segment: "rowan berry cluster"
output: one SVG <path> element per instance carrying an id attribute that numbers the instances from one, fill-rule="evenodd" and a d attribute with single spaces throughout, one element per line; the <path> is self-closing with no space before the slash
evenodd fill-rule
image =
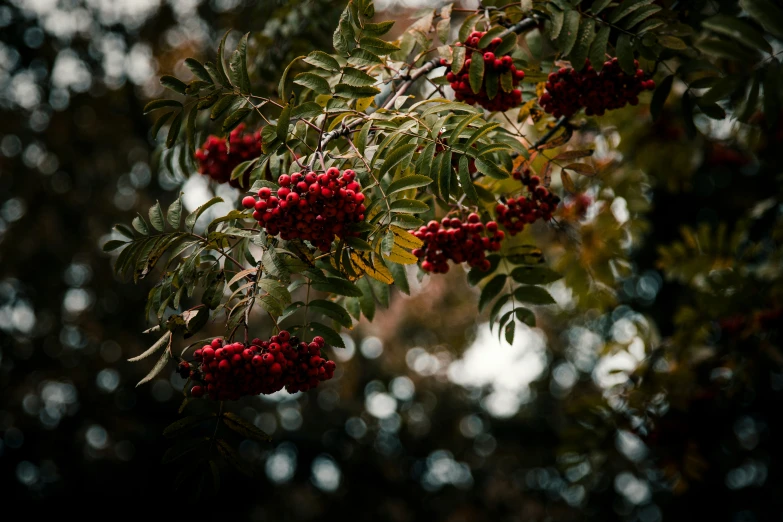
<path id="1" fill-rule="evenodd" d="M 622 108 L 627 104 L 638 105 L 638 96 L 642 91 L 655 89 L 655 80 L 645 78 L 644 70 L 638 69 L 638 61 L 634 61 L 634 66 L 637 67 L 635 74 L 629 75 L 622 70 L 616 57 L 604 62 L 604 66 L 600 73 L 591 66 L 589 59 L 581 72 L 571 68 L 562 68 L 549 74 L 546 84 L 546 92 L 541 96 L 539 103 L 546 112 L 558 117 L 569 117 L 584 106 L 586 115 L 603 115 L 605 111 Z"/>
<path id="2" fill-rule="evenodd" d="M 347 169 L 341 173 L 339 169 L 333 167 L 320 174 L 315 172 L 287 174 L 281 175 L 278 179 L 279 188 L 274 192 L 268 187 L 261 188 L 258 192 L 258 199 L 253 196 L 246 196 L 242 201 L 244 208 L 254 208 L 253 217 L 272 235 L 280 234 L 281 239 L 286 240 L 298 238 L 309 241 L 323 251 L 328 251 L 335 236 L 342 237 L 354 235 L 349 229 L 349 225 L 360 222 L 365 218 L 364 194 L 353 170 Z"/>
<path id="3" fill-rule="evenodd" d="M 193 397 L 200 397 L 206 394 L 214 400 L 237 400 L 243 396 L 274 393 L 284 388 L 290 393 L 309 390 L 318 386 L 319 382 L 332 379 L 335 369 L 335 362 L 324 359 L 320 354 L 325 342 L 322 337 L 316 337 L 309 344 L 283 330 L 265 342 L 255 338 L 249 346 L 239 342 L 230 343 L 217 339 L 195 351 L 193 363 L 183 362 L 180 366 L 180 371 L 189 371 L 189 378 L 200 383 L 193 386 L 190 392 Z"/>
<path id="4" fill-rule="evenodd" d="M 423 246 L 411 252 L 422 260 L 421 267 L 425 272 L 444 273 L 449 271 L 448 260 L 458 263 L 466 262 L 472 267 L 487 271 L 490 267 L 490 263 L 486 256 L 486 251 L 499 251 L 505 234 L 499 230 L 497 223 L 493 221 L 483 224 L 477 214 L 471 213 L 465 222 L 455 217 L 444 217 L 440 222 L 433 220 L 413 234 L 424 242 Z"/>
<path id="5" fill-rule="evenodd" d="M 496 207 L 496 213 L 499 221 L 512 236 L 522 231 L 527 224 L 531 224 L 538 219 L 550 220 L 559 202 L 559 198 L 542 185 L 540 177 L 531 175 L 527 168 L 523 173 L 514 173 L 514 177 L 521 180 L 527 188 L 528 193 L 527 197 L 509 198 L 505 204 L 499 203 Z"/>
<path id="6" fill-rule="evenodd" d="M 211 134 L 201 147 L 195 153 L 200 173 L 208 176 L 218 183 L 228 183 L 233 187 L 248 190 L 250 183 L 250 173 L 249 169 L 241 178 L 230 180 L 232 171 L 242 162 L 253 159 L 261 155 L 262 151 L 262 140 L 260 131 L 244 133 L 245 128 L 244 124 L 240 124 L 230 132 L 228 140 Z"/>
<path id="7" fill-rule="evenodd" d="M 484 73 L 480 90 L 475 94 L 471 88 L 469 78 L 469 72 L 472 61 L 471 57 L 466 59 L 461 69 L 456 73 L 449 71 L 446 77 L 455 93 L 455 99 L 472 105 L 477 104 L 491 111 L 506 111 L 521 104 L 521 91 L 516 88 L 525 75 L 524 71 L 517 70 L 510 55 L 497 56 L 494 52 L 502 42 L 502 38 L 494 38 L 487 47 L 479 51 L 483 53 Z M 479 40 L 487 33 L 478 31 L 474 31 L 464 42 L 457 42 L 455 46 L 464 46 L 468 52 L 478 49 Z M 496 82 L 495 94 L 491 99 L 488 93 L 487 84 L 488 80 Z M 452 66 L 445 59 L 441 59 L 441 66 Z"/>

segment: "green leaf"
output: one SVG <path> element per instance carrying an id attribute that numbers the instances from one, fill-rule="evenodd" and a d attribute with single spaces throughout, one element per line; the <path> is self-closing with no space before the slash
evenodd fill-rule
<path id="1" fill-rule="evenodd" d="M 345 279 L 335 277 L 327 276 L 326 282 L 313 284 L 312 288 L 319 291 L 340 295 L 352 297 L 360 297 L 362 294 L 361 290 L 353 283 Z"/>
<path id="2" fill-rule="evenodd" d="M 327 345 L 340 348 L 346 348 L 343 340 L 339 333 L 330 327 L 318 322 L 311 322 L 309 325 L 308 331 L 314 335 L 323 337 Z"/>
<path id="3" fill-rule="evenodd" d="M 608 20 L 610 23 L 615 24 L 623 18 L 643 6 L 653 3 L 654 0 L 627 0 L 611 11 Z"/>
<path id="4" fill-rule="evenodd" d="M 170 107 L 182 108 L 182 103 L 176 100 L 168 99 L 160 99 L 151 101 L 144 106 L 143 113 L 145 114 L 161 108 Z"/>
<path id="5" fill-rule="evenodd" d="M 137 387 L 151 380 L 156 376 L 164 369 L 166 365 L 169 360 L 169 355 L 167 350 L 164 350 L 161 355 L 161 356 L 151 371 L 141 380 L 137 383 L 136 387 Z"/>
<path id="6" fill-rule="evenodd" d="M 598 14 L 610 4 L 615 0 L 595 0 L 591 5 L 590 9 L 594 14 Z"/>
<path id="7" fill-rule="evenodd" d="M 422 202 L 410 199 L 399 199 L 390 204 L 391 211 L 401 213 L 406 213 L 413 214 L 429 211 L 429 206 Z"/>
<path id="8" fill-rule="evenodd" d="M 228 76 L 226 72 L 224 61 L 225 49 L 225 43 L 229 33 L 231 33 L 229 29 L 223 36 L 219 45 L 217 53 L 216 65 L 216 69 L 218 76 L 218 80 L 225 86 L 229 86 Z"/>
<path id="9" fill-rule="evenodd" d="M 581 18 L 581 16 L 579 12 L 575 10 L 570 10 L 565 13 L 563 27 L 557 38 L 556 45 L 563 55 L 568 55 L 571 51 L 577 39 Z"/>
<path id="10" fill-rule="evenodd" d="M 213 80 L 207 71 L 202 64 L 193 58 L 186 58 L 184 62 L 185 64 L 196 77 L 202 80 L 211 84 Z"/>
<path id="11" fill-rule="evenodd" d="M 342 78 L 341 82 L 349 85 L 358 87 L 375 85 L 376 79 L 361 70 L 350 67 L 344 67 L 342 70 Z"/>
<path id="12" fill-rule="evenodd" d="M 216 417 L 214 414 L 206 414 L 204 415 L 193 415 L 177 420 L 166 427 L 163 431 L 163 435 L 168 438 L 174 438 L 201 425 L 206 420 Z"/>
<path id="13" fill-rule="evenodd" d="M 498 36 L 505 31 L 505 28 L 501 26 L 495 26 L 485 33 L 479 41 L 478 46 L 479 49 L 483 49 L 489 46 L 491 42 L 491 40 Z M 499 55 L 503 53 L 495 53 Z"/>
<path id="14" fill-rule="evenodd" d="M 341 306 L 334 302 L 321 299 L 317 300 L 314 300 L 309 303 L 309 308 L 310 308 L 334 320 L 344 327 L 349 328 L 352 326 L 352 320 L 348 312 Z"/>
<path id="15" fill-rule="evenodd" d="M 458 178 L 463 191 L 467 199 L 470 203 L 477 204 L 479 203 L 477 194 L 469 172 L 469 160 L 467 156 L 462 156 L 459 161 Z"/>
<path id="16" fill-rule="evenodd" d="M 595 21 L 592 19 L 584 19 L 580 25 L 577 37 L 576 42 L 569 55 L 569 59 L 576 70 L 583 70 L 591 45 L 596 37 L 595 26 Z"/>
<path id="17" fill-rule="evenodd" d="M 650 106 L 650 110 L 653 120 L 657 120 L 660 116 L 666 100 L 670 93 L 673 83 L 674 75 L 669 75 L 657 85 L 652 98 Z"/>
<path id="18" fill-rule="evenodd" d="M 183 116 L 182 112 L 179 111 L 170 125 L 166 140 L 166 147 L 170 148 L 174 145 L 179 134 L 182 122 Z"/>
<path id="19" fill-rule="evenodd" d="M 477 158 L 474 160 L 475 164 L 478 171 L 485 175 L 495 179 L 507 179 L 510 175 L 504 170 L 491 161 L 486 161 L 483 159 Z"/>
<path id="20" fill-rule="evenodd" d="M 480 312 L 496 297 L 500 294 L 505 284 L 507 275 L 502 274 L 496 276 L 487 283 L 482 290 L 479 301 L 478 308 Z"/>
<path id="21" fill-rule="evenodd" d="M 555 302 L 551 295 L 543 288 L 536 286 L 524 286 L 516 289 L 513 296 L 518 300 L 529 303 L 534 304 L 542 305 L 555 304 Z"/>
<path id="22" fill-rule="evenodd" d="M 623 33 L 618 36 L 616 48 L 617 57 L 622 70 L 629 75 L 634 75 L 636 71 L 636 67 L 634 64 L 634 60 L 633 47 L 631 41 L 631 37 L 627 34 Z"/>
<path id="23" fill-rule="evenodd" d="M 291 107 L 292 106 L 288 105 L 281 111 L 276 128 L 276 135 L 279 140 L 285 142 L 287 137 L 290 121 Z"/>
<path id="24" fill-rule="evenodd" d="M 348 63 L 361 67 L 365 67 L 382 64 L 383 60 L 375 54 L 366 49 L 354 49 L 348 59 Z"/>
<path id="25" fill-rule="evenodd" d="M 139 355 L 128 359 L 129 362 L 136 362 L 141 360 L 153 354 L 158 351 L 162 348 L 167 345 L 168 341 L 171 336 L 171 332 L 167 332 L 162 336 L 149 348 Z"/>
<path id="26" fill-rule="evenodd" d="M 249 35 L 251 33 L 245 33 L 239 42 L 235 54 L 239 57 L 236 64 L 232 67 L 238 67 L 237 74 L 240 79 L 240 91 L 244 94 L 250 94 L 251 87 L 250 82 L 247 65 L 247 47 Z"/>
<path id="27" fill-rule="evenodd" d="M 210 114 L 210 119 L 214 121 L 222 115 L 235 101 L 238 98 L 232 95 L 228 95 L 220 98 L 212 107 Z"/>
<path id="28" fill-rule="evenodd" d="M 463 45 L 458 47 L 453 47 L 452 61 L 451 68 L 452 72 L 457 73 L 461 70 L 464 65 L 466 58 L 466 49 Z"/>
<path id="29" fill-rule="evenodd" d="M 752 63 L 758 60 L 758 51 L 743 46 L 739 46 L 732 42 L 712 38 L 699 40 L 695 46 L 704 53 L 720 58 L 742 62 L 748 62 Z"/>
<path id="30" fill-rule="evenodd" d="M 209 280 L 206 288 L 202 295 L 202 303 L 206 305 L 211 309 L 215 309 L 220 303 L 222 299 L 226 281 L 224 272 L 221 270 L 215 273 Z"/>
<path id="31" fill-rule="evenodd" d="M 349 8 L 346 8 L 342 13 L 337 27 L 333 34 L 333 47 L 341 56 L 348 56 L 350 52 L 350 43 L 354 36 L 354 32 L 351 26 Z"/>
<path id="32" fill-rule="evenodd" d="M 395 214 L 390 223 L 392 225 L 396 225 L 406 229 L 411 229 L 419 227 L 423 225 L 424 221 L 413 216 L 405 214 Z"/>
<path id="33" fill-rule="evenodd" d="M 530 310 L 523 307 L 519 307 L 514 310 L 514 314 L 515 314 L 518 320 L 526 324 L 531 327 L 535 327 L 536 323 L 536 319 L 534 313 Z"/>
<path id="34" fill-rule="evenodd" d="M 357 98 L 363 98 L 376 95 L 380 93 L 380 89 L 370 86 L 354 86 L 343 83 L 338 83 L 335 87 L 334 91 L 336 96 L 352 99 Z"/>
<path id="35" fill-rule="evenodd" d="M 658 43 L 664 47 L 674 50 L 684 50 L 688 48 L 684 41 L 679 38 L 673 36 L 667 35 L 658 35 L 657 38 Z"/>
<path id="36" fill-rule="evenodd" d="M 151 207 L 148 212 L 149 216 L 150 222 L 155 229 L 161 232 L 165 229 L 165 222 L 162 210 L 158 201 L 156 204 Z"/>
<path id="37" fill-rule="evenodd" d="M 185 94 L 187 86 L 185 83 L 173 76 L 165 75 L 160 78 L 160 82 L 162 86 L 180 94 Z"/>
<path id="38" fill-rule="evenodd" d="M 655 5 L 647 5 L 649 6 L 644 6 L 638 9 L 622 23 L 622 27 L 627 30 L 633 29 L 636 25 L 662 10 L 662 7 Z"/>
<path id="39" fill-rule="evenodd" d="M 739 0 L 739 4 L 745 12 L 762 26 L 767 31 L 779 38 L 783 38 L 783 10 L 773 2 L 769 0 Z"/>
<path id="40" fill-rule="evenodd" d="M 268 434 L 251 423 L 234 413 L 230 412 L 223 414 L 222 419 L 225 425 L 232 430 L 244 437 L 250 439 L 260 442 L 270 442 L 271 438 Z"/>
<path id="41" fill-rule="evenodd" d="M 251 108 L 239 108 L 228 116 L 226 118 L 223 122 L 222 127 L 223 132 L 227 132 L 231 130 L 235 127 L 251 112 Z"/>
<path id="42" fill-rule="evenodd" d="M 374 320 L 375 309 L 376 311 L 375 300 L 367 278 L 362 278 L 356 281 L 363 295 L 359 296 L 359 302 L 362 314 L 370 321 Z"/>
<path id="43" fill-rule="evenodd" d="M 496 300 L 490 311 L 489 318 L 490 325 L 490 329 L 492 330 L 498 315 L 501 311 L 503 307 L 511 298 L 511 294 L 503 294 L 500 298 Z"/>
<path id="44" fill-rule="evenodd" d="M 297 75 L 293 82 L 307 88 L 317 93 L 326 95 L 331 94 L 331 89 L 327 80 L 321 76 L 310 72 L 305 72 Z"/>
<path id="45" fill-rule="evenodd" d="M 361 38 L 359 43 L 360 47 L 365 49 L 379 56 L 387 55 L 400 49 L 399 47 L 390 43 L 374 37 L 368 37 L 366 36 Z"/>
<path id="46" fill-rule="evenodd" d="M 607 48 L 608 40 L 610 35 L 611 29 L 609 26 L 603 26 L 597 33 L 590 48 L 589 57 L 591 64 L 596 70 L 600 72 L 606 59 L 605 57 Z"/>
<path id="47" fill-rule="evenodd" d="M 284 104 L 287 104 L 291 94 L 293 80 L 288 76 L 293 65 L 299 60 L 306 58 L 303 56 L 298 56 L 291 61 L 285 69 L 280 79 L 278 86 L 278 95 Z"/>
<path id="48" fill-rule="evenodd" d="M 496 56 L 500 56 L 512 53 L 517 45 L 517 41 L 518 35 L 512 32 L 503 37 L 500 45 L 496 48 L 495 53 Z"/>
<path id="49" fill-rule="evenodd" d="M 304 58 L 304 61 L 309 64 L 332 72 L 336 72 L 340 70 L 340 66 L 337 60 L 328 54 L 322 51 L 314 51 Z"/>
<path id="50" fill-rule="evenodd" d="M 306 119 L 315 117 L 320 115 L 323 111 L 320 105 L 315 102 L 306 102 L 293 108 L 291 112 L 291 119 Z"/>
<path id="51" fill-rule="evenodd" d="M 148 227 L 146 223 L 141 216 L 136 216 L 132 222 L 132 226 L 140 233 L 144 235 L 148 235 L 149 231 Z"/>
<path id="52" fill-rule="evenodd" d="M 110 252 L 117 249 L 129 243 L 121 240 L 109 240 L 103 245 L 102 250 L 105 252 Z"/>
<path id="53" fill-rule="evenodd" d="M 427 176 L 413 174 L 413 175 L 406 176 L 391 183 L 386 191 L 387 196 L 401 191 L 424 186 L 429 185 L 433 180 Z"/>
<path id="54" fill-rule="evenodd" d="M 701 97 L 701 101 L 705 103 L 714 103 L 720 101 L 733 94 L 741 85 L 742 78 L 740 76 L 732 75 L 721 79 L 708 91 Z"/>
<path id="55" fill-rule="evenodd" d="M 441 158 L 439 163 L 438 182 L 438 186 L 441 196 L 445 201 L 449 200 L 451 189 L 450 185 L 452 172 L 452 150 L 446 150 L 441 154 Z"/>
<path id="56" fill-rule="evenodd" d="M 409 144 L 403 144 L 396 147 L 385 156 L 383 164 L 379 170 L 379 176 L 383 176 L 399 165 L 400 165 L 402 170 L 406 169 L 410 163 L 413 154 L 417 147 L 417 144 L 413 143 Z"/>
<path id="57" fill-rule="evenodd" d="M 121 224 L 116 224 L 113 228 L 118 232 L 124 236 L 130 239 L 134 239 L 135 237 L 133 232 L 130 228 L 125 225 Z"/>
<path id="58" fill-rule="evenodd" d="M 360 153 L 360 154 L 364 155 L 366 150 L 367 142 L 370 130 L 374 121 L 368 120 L 362 127 L 356 140 L 355 144 Z"/>
<path id="59" fill-rule="evenodd" d="M 405 266 L 395 263 L 389 263 L 389 269 L 393 276 L 395 285 L 399 290 L 407 295 L 410 295 L 410 289 L 407 277 L 407 272 Z"/>
<path id="60" fill-rule="evenodd" d="M 461 145 L 465 150 L 467 150 L 482 137 L 500 126 L 500 124 L 496 122 L 488 123 L 480 127 L 473 132 L 465 143 Z"/>
<path id="61" fill-rule="evenodd" d="M 551 4 L 547 6 L 550 14 L 550 20 L 551 24 L 549 34 L 552 40 L 556 39 L 560 36 L 564 23 L 565 17 L 565 13 L 555 5 Z"/>
<path id="62" fill-rule="evenodd" d="M 162 457 L 162 461 L 164 464 L 168 464 L 188 455 L 210 440 L 208 437 L 204 436 L 205 437 L 191 438 L 181 440 L 176 444 L 167 450 Z"/>
<path id="63" fill-rule="evenodd" d="M 198 218 L 209 208 L 215 204 L 222 202 L 224 200 L 220 197 L 214 197 L 208 201 L 204 204 L 199 207 L 186 218 L 185 224 L 186 228 L 188 228 L 192 230 L 195 225 Z"/>
<path id="64" fill-rule="evenodd" d="M 473 93 L 477 93 L 481 90 L 484 74 L 484 63 L 483 56 L 477 52 L 473 52 L 471 56 L 471 63 L 469 69 L 469 82 Z"/>
<path id="65" fill-rule="evenodd" d="M 516 324 L 513 321 L 506 325 L 504 332 L 505 332 L 505 338 L 508 344 L 513 344 L 515 333 Z"/>
<path id="66" fill-rule="evenodd" d="M 511 273 L 511 277 L 518 283 L 533 285 L 542 285 L 551 283 L 562 278 L 562 275 L 546 267 L 534 266 L 521 266 L 515 268 Z"/>

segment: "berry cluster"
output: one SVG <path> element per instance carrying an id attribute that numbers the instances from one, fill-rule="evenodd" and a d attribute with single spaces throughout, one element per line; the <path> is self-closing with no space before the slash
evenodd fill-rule
<path id="1" fill-rule="evenodd" d="M 550 220 L 560 200 L 543 185 L 539 176 L 530 176 L 530 172 L 527 168 L 523 173 L 514 173 L 514 177 L 521 180 L 523 184 L 527 187 L 528 193 L 527 197 L 509 198 L 505 204 L 499 203 L 496 207 L 498 220 L 512 236 L 523 230 L 526 224 L 530 224 L 539 219 Z"/>
<path id="2" fill-rule="evenodd" d="M 456 99 L 472 105 L 477 104 L 491 111 L 506 111 L 521 104 L 521 91 L 515 88 L 505 91 L 502 87 L 502 75 L 509 73 L 513 87 L 516 87 L 525 75 L 524 71 L 516 70 L 511 55 L 496 56 L 494 52 L 501 43 L 501 38 L 494 38 L 488 46 L 483 50 L 484 76 L 481 88 L 477 94 L 472 91 L 469 80 L 469 72 L 472 59 L 468 58 L 458 73 L 448 72 L 446 77 L 455 93 Z M 486 33 L 475 31 L 463 42 L 454 44 L 458 46 L 465 46 L 468 51 L 477 50 L 479 41 Z M 490 99 L 486 86 L 489 74 L 498 77 L 498 85 L 496 95 Z M 446 60 L 441 59 L 441 66 L 451 66 Z"/>
<path id="3" fill-rule="evenodd" d="M 473 213 L 468 216 L 466 223 L 457 218 L 444 217 L 440 223 L 434 220 L 419 229 L 413 234 L 424 242 L 423 247 L 413 250 L 414 255 L 424 260 L 420 266 L 425 272 L 444 273 L 449 271 L 448 259 L 458 263 L 466 262 L 472 267 L 487 271 L 490 267 L 490 262 L 486 258 L 485 251 L 499 251 L 501 242 L 505 234 L 499 230 L 497 223 L 491 221 L 484 225 L 477 214 Z"/>
<path id="4" fill-rule="evenodd" d="M 318 175 L 314 172 L 287 174 L 282 175 L 277 179 L 280 186 L 274 195 L 270 188 L 264 187 L 258 191 L 258 200 L 253 196 L 247 196 L 242 201 L 244 208 L 254 208 L 253 217 L 272 235 L 280 234 L 283 240 L 298 238 L 309 241 L 323 251 L 328 251 L 335 236 L 344 237 L 353 234 L 347 229 L 348 225 L 364 220 L 366 207 L 363 203 L 365 199 L 353 170 L 348 169 L 341 173 L 339 169 L 333 167 Z"/>
<path id="5" fill-rule="evenodd" d="M 208 392 L 210 398 L 218 400 L 237 400 L 242 396 L 274 393 L 284 388 L 289 392 L 306 391 L 315 387 L 322 381 L 332 379 L 335 369 L 335 363 L 320 356 L 325 343 L 323 338 L 315 337 L 311 343 L 302 342 L 284 329 L 267 341 L 256 339 L 248 346 L 238 342 L 226 344 L 222 339 L 216 339 L 194 352 L 195 363 L 182 362 L 180 366 L 180 372 L 188 372 L 190 378 L 201 383 L 191 387 L 191 396 L 200 397 Z"/>
<path id="6" fill-rule="evenodd" d="M 228 182 L 231 186 L 245 190 L 249 189 L 250 173 L 249 169 L 241 178 L 230 180 L 231 173 L 240 163 L 260 156 L 262 152 L 262 140 L 260 130 L 253 133 L 244 133 L 245 125 L 241 124 L 230 132 L 228 140 L 211 134 L 201 147 L 194 152 L 199 166 L 199 172 L 210 177 L 219 184 Z"/>
<path id="7" fill-rule="evenodd" d="M 603 115 L 605 111 L 624 107 L 628 103 L 634 105 L 638 104 L 638 95 L 645 90 L 654 90 L 655 82 L 650 79 L 645 80 L 644 70 L 637 69 L 635 75 L 627 75 L 621 68 L 616 57 L 604 62 L 604 66 L 600 73 L 595 71 L 588 59 L 584 69 L 580 72 L 575 69 L 563 68 L 549 74 L 545 92 L 538 101 L 546 112 L 558 117 L 569 117 L 583 107 L 588 116 Z M 638 61 L 634 61 L 634 65 L 638 68 Z"/>

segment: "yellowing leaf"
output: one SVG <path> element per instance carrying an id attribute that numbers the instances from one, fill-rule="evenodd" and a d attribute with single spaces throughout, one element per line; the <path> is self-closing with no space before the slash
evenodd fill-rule
<path id="1" fill-rule="evenodd" d="M 361 98 L 356 101 L 356 110 L 363 112 L 372 104 L 374 100 L 374 96 L 368 96 L 370 97 Z"/>
<path id="2" fill-rule="evenodd" d="M 355 251 L 351 253 L 351 260 L 358 270 L 375 279 L 384 283 L 389 284 L 393 283 L 393 278 L 389 270 L 377 259 L 373 259 L 371 253 L 367 252 L 359 252 Z"/>
<path id="3" fill-rule="evenodd" d="M 424 244 L 421 240 L 417 238 L 409 232 L 398 226 L 393 225 L 389 227 L 395 236 L 395 245 L 398 245 L 403 248 L 408 249 L 420 248 Z"/>
<path id="4" fill-rule="evenodd" d="M 408 251 L 404 249 L 397 244 L 395 244 L 392 249 L 391 253 L 387 255 L 384 255 L 384 258 L 392 262 L 400 264 L 414 264 L 418 262 L 418 258 Z"/>

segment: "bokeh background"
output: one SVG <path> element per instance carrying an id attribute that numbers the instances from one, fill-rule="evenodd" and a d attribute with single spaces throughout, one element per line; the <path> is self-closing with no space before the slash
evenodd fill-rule
<path id="1" fill-rule="evenodd" d="M 331 50 L 331 34 L 344 4 L 321 0 L 12 0 L 0 3 L 0 476 L 4 515 L 21 512 L 98 518 L 138 516 L 240 516 L 242 520 L 539 521 L 783 520 L 781 461 L 783 378 L 776 316 L 736 341 L 729 340 L 726 320 L 779 307 L 780 169 L 775 166 L 782 134 L 761 133 L 736 122 L 716 124 L 697 119 L 700 137 L 688 140 L 676 108 L 653 126 L 644 103 L 586 125 L 574 140 L 593 147 L 606 175 L 585 185 L 590 205 L 584 210 L 567 200 L 557 227 L 539 226 L 532 235 L 554 267 L 567 275 L 550 288 L 559 305 L 539 313 L 537 329 L 518 324 L 515 344 L 502 343 L 475 311 L 478 290 L 468 286 L 461 270 L 415 282 L 412 297 L 393 294 L 390 308 L 344 335 L 347 348 L 334 354 L 339 363 L 336 378 L 312 393 L 244 399 L 233 410 L 273 436 L 270 444 L 242 440 L 238 451 L 253 473 L 252 479 L 225 467 L 219 495 L 191 498 L 188 489 L 174 490 L 177 466 L 160 464 L 169 443 L 160 433 L 177 415 L 183 382 L 172 370 L 136 389 L 151 363 L 126 363 L 150 344 L 142 311 L 149 282 L 134 286 L 114 278 L 111 257 L 100 249 L 113 227 L 160 200 L 164 207 L 182 191 L 189 211 L 216 193 L 233 202 L 239 193 L 187 175 L 163 158 L 141 107 L 164 93 L 156 78 L 168 72 L 187 77 L 183 58 L 212 59 L 219 37 L 233 27 L 228 44 L 252 30 L 253 82 L 270 94 L 288 60 L 316 48 Z M 714 254 L 703 242 L 695 249 L 681 234 L 681 227 L 736 227 L 735 219 L 757 209 L 742 238 L 759 241 L 770 257 L 746 262 L 766 263 L 767 280 L 733 281 L 733 290 L 706 288 L 715 271 L 733 265 L 735 242 Z M 427 2 L 390 2 L 376 2 L 380 16 L 406 20 Z"/>

